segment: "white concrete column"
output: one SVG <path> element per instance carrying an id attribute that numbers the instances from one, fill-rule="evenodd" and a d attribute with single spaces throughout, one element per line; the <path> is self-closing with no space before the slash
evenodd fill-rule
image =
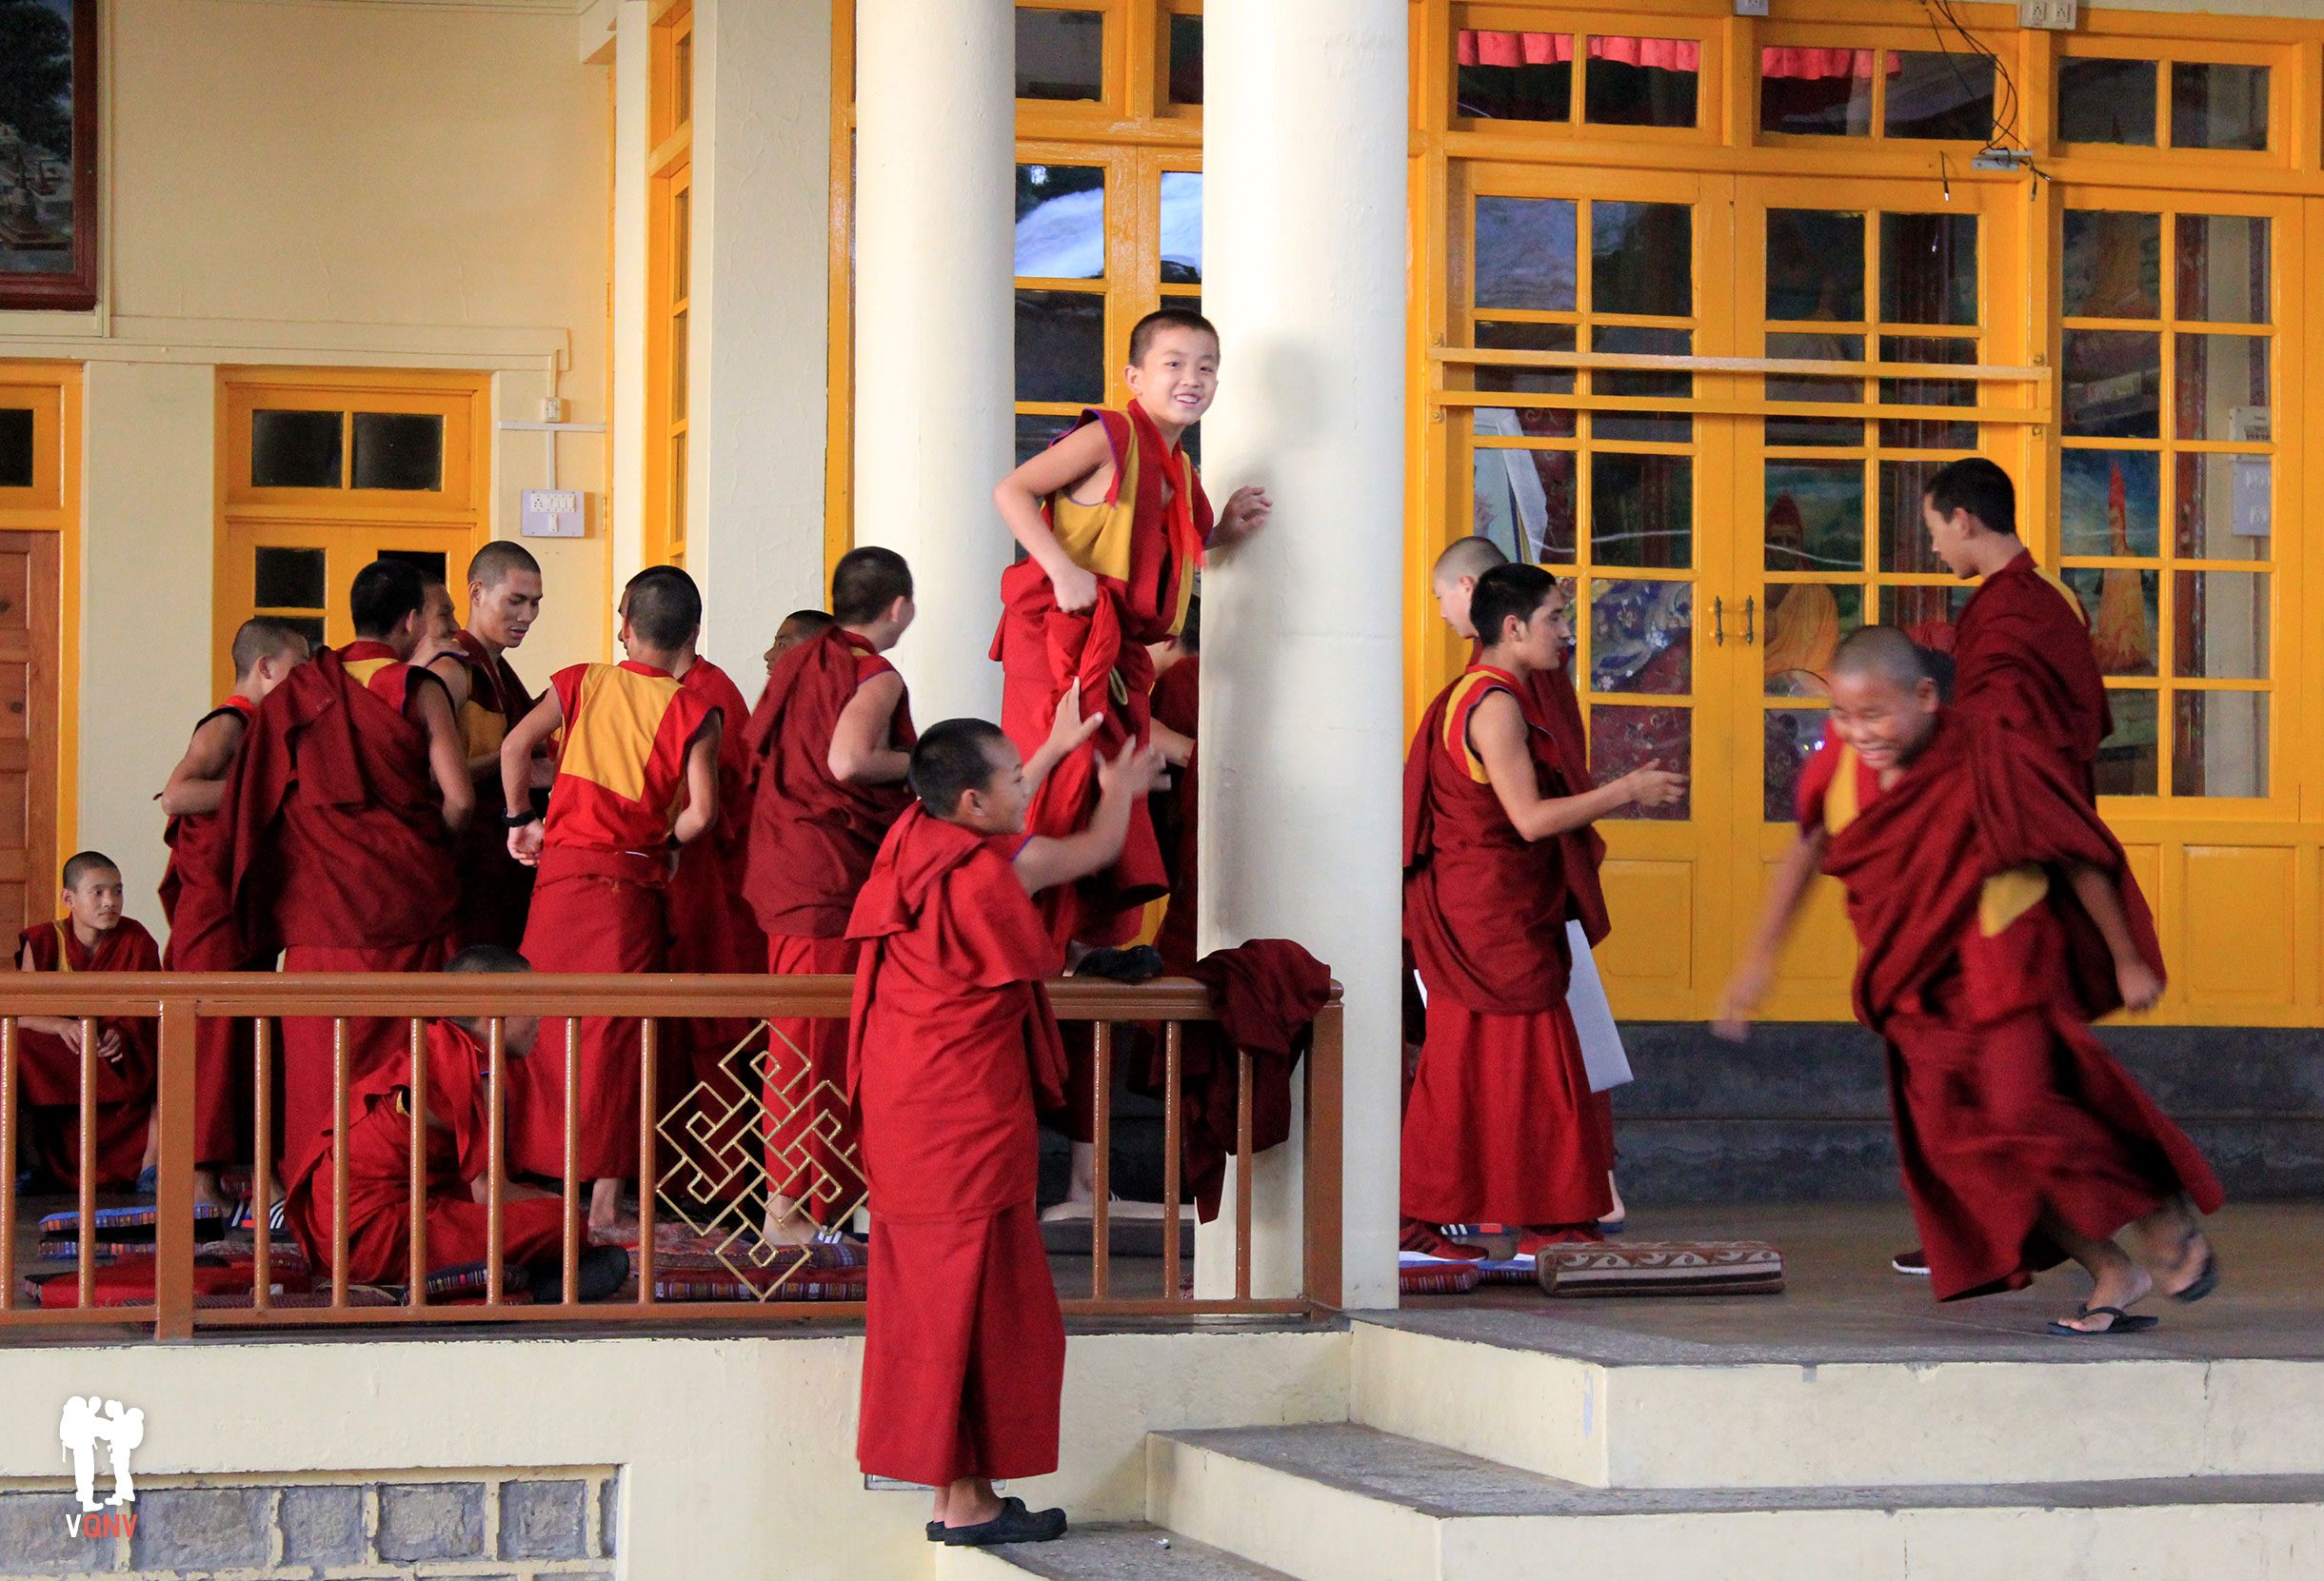
<path id="1" fill-rule="evenodd" d="M 1215 500 L 1245 483 L 1266 485 L 1276 509 L 1266 531 L 1206 571 L 1202 750 L 1202 946 L 1207 950 L 1260 936 L 1296 939 L 1329 964 L 1347 994 L 1343 1258 L 1346 1305 L 1395 1305 L 1399 1120 L 1402 548 L 1405 359 L 1407 10 L 1404 0 L 1212 0 L 1205 7 L 1204 310 L 1222 329 L 1221 394 L 1202 426 L 1205 471 Z M 1256 1167 L 1255 1290 L 1277 1294 L 1296 1288 L 1301 1263 L 1297 1135 Z M 1199 1255 L 1198 1283 L 1211 1293 L 1229 1275 L 1219 1255 Z"/>
<path id="2" fill-rule="evenodd" d="M 1012 466 L 1013 348 L 1014 10 L 1008 0 L 858 0 L 855 260 L 855 543 L 893 547 L 911 563 L 918 592 L 919 618 L 894 656 L 911 689 L 914 717 L 924 723 L 962 714 L 999 720 L 1001 668 L 985 659 L 1000 613 L 999 578 L 1011 561 L 1008 536 L 990 502 L 991 486 Z"/>

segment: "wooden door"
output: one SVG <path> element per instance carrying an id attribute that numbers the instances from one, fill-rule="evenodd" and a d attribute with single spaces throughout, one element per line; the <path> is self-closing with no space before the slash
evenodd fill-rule
<path id="1" fill-rule="evenodd" d="M 54 918 L 58 860 L 55 821 L 60 691 L 58 666 L 60 650 L 59 544 L 54 532 L 0 531 L 0 924 L 14 930 Z"/>

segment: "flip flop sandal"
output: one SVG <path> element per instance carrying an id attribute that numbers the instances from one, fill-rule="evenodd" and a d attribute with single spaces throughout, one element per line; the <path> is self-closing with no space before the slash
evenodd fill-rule
<path id="1" fill-rule="evenodd" d="M 2172 1294 L 2170 1299 L 2184 1304 L 2191 1304 L 2203 1299 L 2215 1291 L 2219 1283 L 2219 1271 L 2215 1252 L 2207 1246 L 2204 1264 L 2195 1278 L 2179 1291 Z"/>
<path id="2" fill-rule="evenodd" d="M 2104 1314 L 2110 1318 L 2109 1327 L 2098 1330 L 2080 1329 L 2066 1321 L 2053 1321 L 2047 1326 L 2050 1334 L 2079 1338 L 2089 1338 L 2143 1332 L 2155 1328 L 2158 1321 L 2155 1316 L 2141 1314 L 2131 1314 L 2116 1307 L 2084 1305 L 2076 1315 L 2082 1317 Z"/>

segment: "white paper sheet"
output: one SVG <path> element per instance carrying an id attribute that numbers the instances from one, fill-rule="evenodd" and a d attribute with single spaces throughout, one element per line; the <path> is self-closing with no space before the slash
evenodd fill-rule
<path id="1" fill-rule="evenodd" d="M 1567 927 L 1573 959 L 1567 1000 L 1579 1040 L 1591 1090 L 1599 1093 L 1635 1079 L 1585 935 L 1579 921 L 1568 920 Z"/>

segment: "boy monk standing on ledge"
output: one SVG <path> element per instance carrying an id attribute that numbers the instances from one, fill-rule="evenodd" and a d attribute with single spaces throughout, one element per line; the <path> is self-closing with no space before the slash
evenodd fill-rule
<path id="1" fill-rule="evenodd" d="M 862 941 L 850 1022 L 848 1083 L 859 1123 L 873 1222 L 858 1457 L 865 1471 L 936 1488 L 929 1539 L 962 1547 L 1053 1539 L 1065 1531 L 1065 1513 L 995 1497 L 994 1479 L 1037 1476 L 1056 1470 L 1065 1336 L 1037 1216 L 1037 1110 L 1063 1100 L 1063 1047 L 1041 982 L 1062 962 L 1030 898 L 1111 863 L 1161 765 L 1158 751 L 1127 744 L 1098 765 L 1100 800 L 1086 827 L 1063 839 L 1025 835 L 1026 808 L 1046 774 L 1091 731 L 1065 723 L 1028 765 L 995 725 L 964 718 L 934 725 L 913 748 L 907 780 L 917 800 L 891 828 L 853 912 L 848 936 Z"/>
<path id="2" fill-rule="evenodd" d="M 2025 1287 L 2035 1274 L 2071 1256 L 2095 1281 L 2088 1302 L 2049 1330 L 2072 1337 L 2137 1332 L 2156 1323 L 2127 1309 L 2157 1290 L 2187 1302 L 2216 1288 L 2216 1265 L 2194 1215 L 2219 1207 L 2221 1189 L 2199 1154 L 2090 1033 L 2085 1022 L 2119 1007 L 2146 1009 L 2163 991 L 2162 966 L 2146 907 L 2116 843 L 2060 756 L 1982 715 L 1940 707 L 1922 650 L 1894 627 L 1869 626 L 1843 641 L 1833 661 L 1831 741 L 1808 761 L 1798 790 L 1800 838 L 1771 881 L 1759 929 L 1723 996 L 1716 1029 L 1733 1038 L 1774 980 L 1776 956 L 1817 866 L 1842 882 L 1860 950 L 1854 995 L 1857 1018 L 1885 1040 L 1903 1178 L 1939 1300 Z M 2127 1224 L 2141 1232 L 2143 1267 L 2112 1238 Z"/>

